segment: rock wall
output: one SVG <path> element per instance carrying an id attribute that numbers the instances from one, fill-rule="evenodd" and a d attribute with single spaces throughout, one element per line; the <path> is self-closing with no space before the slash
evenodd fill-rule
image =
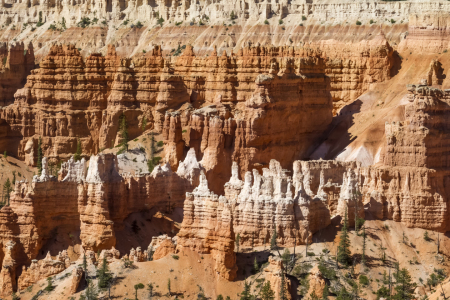
<path id="1" fill-rule="evenodd" d="M 184 205 L 184 216 L 182 225 L 177 240 L 177 250 L 182 251 L 186 248 L 205 254 L 211 254 L 215 262 L 215 271 L 227 280 L 234 280 L 237 275 L 236 256 L 234 250 L 234 238 L 233 225 L 232 204 L 223 196 L 219 197 L 209 190 L 206 176 L 202 173 L 200 177 L 200 185 L 191 193 L 187 193 Z"/>
<path id="2" fill-rule="evenodd" d="M 231 179 L 224 185 L 225 196 L 218 196 L 209 190 L 205 174 L 200 177 L 200 183 L 193 193 L 187 193 L 184 208 L 184 216 L 177 242 L 177 250 L 181 251 L 186 247 L 201 253 L 211 253 L 216 262 L 216 269 L 225 279 L 234 280 L 236 272 L 234 246 L 235 237 L 239 234 L 241 246 L 258 246 L 270 244 L 271 236 L 277 231 L 277 244 L 284 247 L 302 244 L 310 242 L 314 233 L 327 227 L 331 222 L 331 209 L 327 201 L 328 195 L 325 191 L 325 187 L 333 186 L 340 192 L 335 206 L 344 208 L 335 211 L 341 218 L 348 206 L 349 215 L 355 217 L 355 198 L 359 205 L 358 215 L 364 218 L 364 210 L 360 195 L 352 198 L 347 195 L 353 190 L 360 190 L 360 178 L 354 175 L 360 172 L 360 164 L 353 162 L 348 163 L 332 161 L 295 161 L 294 166 L 294 176 L 288 176 L 289 171 L 281 168 L 279 161 L 271 160 L 269 168 L 263 168 L 262 176 L 257 169 L 253 169 L 253 175 L 249 170 L 245 175 L 245 182 L 239 179 L 238 163 L 233 163 Z M 316 184 L 315 176 L 320 174 L 320 183 Z"/>
<path id="3" fill-rule="evenodd" d="M 25 50 L 24 43 L 19 42 L 10 44 L 2 42 L 0 45 L 0 106 L 5 106 L 14 102 L 14 95 L 17 90 L 23 87 L 26 81 L 27 76 L 30 75 L 31 71 L 35 66 L 35 60 L 33 46 L 34 45 L 30 42 Z"/>
<path id="4" fill-rule="evenodd" d="M 273 1 L 260 2 L 254 1 L 221 1 L 214 3 L 192 3 L 188 1 L 176 2 L 172 1 L 162 2 L 143 2 L 115 0 L 111 2 L 103 1 L 92 3 L 68 3 L 61 0 L 52 2 L 38 1 L 12 3 L 11 8 L 6 4 L 2 4 L 2 8 L 5 12 L 0 21 L 9 25 L 12 21 L 30 24 L 36 29 L 35 24 L 39 22 L 48 28 L 50 24 L 54 24 L 61 28 L 72 27 L 84 17 L 98 18 L 96 22 L 91 25 L 102 25 L 100 19 L 112 25 L 120 25 L 125 20 L 138 20 L 143 24 L 151 26 L 156 25 L 159 18 L 173 22 L 197 23 L 201 20 L 215 25 L 235 19 L 241 22 L 262 22 L 267 19 L 275 19 L 286 18 L 302 22 L 302 16 L 321 22 L 330 21 L 337 23 L 348 21 L 365 20 L 380 18 L 394 18 L 399 21 L 407 21 L 407 14 L 414 13 L 437 11 L 450 11 L 450 6 L 444 2 L 432 1 L 424 3 L 420 1 L 410 1 L 403 3 L 380 2 L 368 1 L 356 3 L 347 1 L 333 2 L 325 2 L 320 0 L 308 1 L 279 2 Z M 12 27 L 11 32 L 20 29 Z"/>
<path id="5" fill-rule="evenodd" d="M 271 288 L 274 292 L 275 299 L 279 300 L 283 298 L 280 297 L 280 293 L 282 286 L 282 280 L 281 275 L 284 270 L 283 262 L 281 258 L 269 256 L 268 263 L 270 264 L 262 270 L 266 280 L 270 283 Z M 291 282 L 289 278 L 285 277 L 285 286 L 284 288 L 286 292 L 286 299 L 290 300 L 293 298 L 291 292 Z"/>
<path id="6" fill-rule="evenodd" d="M 57 232 L 64 234 L 72 232 L 80 232 L 79 238 L 84 249 L 96 251 L 113 247 L 116 242 L 115 231 L 122 229 L 124 219 L 131 213 L 150 209 L 154 207 L 166 207 L 168 201 L 176 207 L 182 207 L 185 193 L 194 189 L 191 182 L 196 183 L 201 169 L 194 169 L 198 165 L 191 161 L 182 163 L 184 167 L 179 173 L 172 172 L 169 166 L 157 166 L 152 173 L 144 173 L 134 176 L 118 173 L 117 155 L 109 154 L 102 154 L 91 157 L 87 174 L 86 176 L 84 159 L 77 162 L 70 160 L 62 171 L 66 173 L 65 179 L 59 181 L 53 176 L 47 173 L 47 159 L 43 159 L 43 171 L 41 176 L 35 176 L 32 183 L 17 181 L 14 190 L 11 194 L 11 204 L 0 209 L 0 255 L 3 260 L 10 251 L 15 262 L 11 272 L 35 259 L 47 240 L 54 238 Z M 29 268 L 26 278 L 35 276 L 28 273 L 37 268 Z M 7 250 L 11 243 L 15 244 L 14 251 Z"/>
<path id="7" fill-rule="evenodd" d="M 383 166 L 371 166 L 363 171 L 365 179 L 363 188 L 365 201 L 370 204 L 369 212 L 377 218 L 387 218 L 404 223 L 409 227 L 417 227 L 444 232 L 449 230 L 448 214 L 449 178 L 448 166 L 449 162 L 447 153 L 449 136 L 448 135 L 449 125 L 446 116 L 449 112 L 450 92 L 426 86 L 426 79 L 423 84 L 408 86 L 407 104 L 405 106 L 405 112 L 404 121 L 387 122 L 385 126 L 386 138 L 386 144 L 382 158 Z"/>
<path id="8" fill-rule="evenodd" d="M 160 47 L 155 47 L 152 52 L 133 59 L 117 57 L 114 47 L 109 47 L 108 54 L 104 57 L 99 54 L 92 54 L 84 60 L 74 46 L 53 46 L 49 54 L 29 77 L 26 86 L 17 92 L 15 103 L 0 111 L 0 117 L 12 128 L 7 138 L 19 144 L 17 152 L 18 157 L 29 162 L 36 161 L 38 139 L 41 138 L 44 155 L 52 160 L 67 159 L 76 151 L 78 139 L 82 146 L 82 156 L 87 157 L 119 143 L 118 120 L 122 114 L 126 116 L 130 140 L 142 133 L 142 122 L 146 120 L 147 128 L 163 134 L 165 142 L 165 162 L 169 162 L 174 171 L 188 148 L 193 147 L 206 170 L 208 178 L 214 175 L 219 179 L 212 189 L 218 192 L 229 177 L 229 168 L 223 169 L 224 162 L 238 161 L 243 171 L 248 170 L 255 164 L 268 164 L 271 157 L 279 156 L 281 164 L 286 168 L 294 160 L 306 156 L 311 146 L 315 145 L 331 121 L 332 115 L 332 106 L 330 94 L 330 82 L 324 73 L 325 64 L 320 51 L 304 48 L 282 47 L 244 47 L 236 55 L 228 56 L 225 51 L 220 57 L 214 52 L 209 57 L 196 58 L 190 45 L 174 64 L 162 57 Z M 290 126 L 297 128 L 296 133 L 278 122 L 281 118 L 289 121 Z M 60 79 L 65 84 L 56 84 Z"/>
<path id="9" fill-rule="evenodd" d="M 449 43 L 449 26 L 450 19 L 446 13 L 442 11 L 435 11 L 431 13 L 424 11 L 422 12 L 416 12 L 409 15 L 408 29 L 408 33 L 406 37 L 399 45 L 399 50 L 425 54 L 430 53 L 441 53 L 448 49 Z"/>

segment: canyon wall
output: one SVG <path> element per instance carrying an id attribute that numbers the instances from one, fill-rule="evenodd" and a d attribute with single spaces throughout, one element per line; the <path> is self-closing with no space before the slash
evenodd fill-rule
<path id="1" fill-rule="evenodd" d="M 331 21 L 337 23 L 348 21 L 365 20 L 380 18 L 394 18 L 399 21 L 407 21 L 407 14 L 427 12 L 450 11 L 450 5 L 444 2 L 432 1 L 424 3 L 420 1 L 394 2 L 386 2 L 368 1 L 355 3 L 350 1 L 330 2 L 320 0 L 306 1 L 269 1 L 261 2 L 249 0 L 196 3 L 186 0 L 181 2 L 171 1 L 162 2 L 158 1 L 118 1 L 120 0 L 89 2 L 70 2 L 59 0 L 53 2 L 41 1 L 4 1 L 0 4 L 5 12 L 0 19 L 2 23 L 10 24 L 18 22 L 27 24 L 36 28 L 49 23 L 54 23 L 64 28 L 76 25 L 83 17 L 96 18 L 95 24 L 101 25 L 103 21 L 117 25 L 126 20 L 137 20 L 146 25 L 155 25 L 160 17 L 173 23 L 178 22 L 196 23 L 202 20 L 214 25 L 235 19 L 241 22 L 255 22 L 274 19 L 286 18 L 302 22 L 302 16 L 320 22 Z M 19 30 L 17 27 L 10 30 Z"/>
<path id="2" fill-rule="evenodd" d="M 14 95 L 16 91 L 24 86 L 27 76 L 30 75 L 31 71 L 35 66 L 35 60 L 33 46 L 31 42 L 30 42 L 25 50 L 24 44 L 20 42 L 11 44 L 5 43 L 0 43 L 0 106 L 5 106 L 14 102 Z"/>
<path id="3" fill-rule="evenodd" d="M 220 104 L 165 114 L 162 129 L 166 145 L 173 150 L 166 152 L 177 165 L 177 173 L 173 172 L 170 165 L 157 166 L 151 174 L 142 173 L 132 176 L 127 173 L 120 174 L 116 155 L 104 154 L 90 157 L 88 173 L 85 169 L 85 159 L 75 163 L 72 159 L 63 165 L 58 181 L 48 173 L 47 158 L 43 159 L 44 169 L 41 175 L 34 178 L 30 187 L 26 182 L 17 182 L 9 205 L 0 210 L 2 258 L 13 257 L 14 263 L 0 275 L 7 288 L 15 289 L 15 283 L 10 280 L 15 273 L 15 269 L 34 258 L 46 239 L 50 237 L 55 227 L 70 230 L 81 229 L 80 237 L 83 247 L 91 250 L 110 248 L 116 244 L 115 230 L 121 227 L 124 219 L 131 213 L 168 203 L 167 192 L 178 207 L 184 206 L 184 219 L 175 245 L 170 241 L 161 250 L 158 257 L 174 251 L 181 251 L 185 248 L 212 255 L 216 262 L 215 268 L 222 277 L 231 280 L 236 276 L 234 238 L 239 233 L 241 246 L 259 246 L 268 244 L 271 236 L 277 231 L 277 245 L 290 246 L 310 242 L 313 234 L 327 227 L 333 218 L 341 218 L 347 211 L 350 225 L 354 225 L 356 217 L 391 219 L 409 226 L 444 232 L 448 230 L 447 205 L 447 185 L 448 178 L 446 148 L 448 125 L 445 117 L 448 113 L 449 92 L 427 86 L 425 79 L 423 84 L 408 86 L 408 94 L 405 99 L 404 121 L 385 123 L 386 138 L 379 164 L 365 168 L 358 162 L 345 162 L 326 160 L 294 161 L 291 168 L 285 168 L 277 160 L 270 160 L 267 168 L 262 165 L 250 166 L 243 173 L 238 162 L 233 161 L 228 180 L 222 187 L 223 192 L 220 197 L 209 186 L 211 181 L 218 185 L 219 179 L 207 180 L 208 165 L 226 143 L 230 126 L 216 126 L 230 114 L 225 105 Z M 263 102 L 271 98 L 263 96 L 271 87 L 262 86 L 244 105 Z M 182 162 L 177 152 L 180 139 L 186 140 L 192 146 Z M 257 77 L 258 84 L 272 78 L 268 74 Z M 187 124 L 192 124 L 185 133 L 179 131 Z M 138 249 L 130 254 L 133 258 L 143 251 Z M 197 161 L 197 154 L 203 151 L 203 160 Z M 228 164 L 220 157 L 214 159 L 223 162 L 223 169 Z M 210 120 L 203 127 L 202 120 Z"/>
<path id="4" fill-rule="evenodd" d="M 184 205 L 184 216 L 182 225 L 179 234 L 178 232 L 177 250 L 182 251 L 186 248 L 205 254 L 211 254 L 215 262 L 215 271 L 227 280 L 234 280 L 237 274 L 236 257 L 234 250 L 234 241 L 232 205 L 225 197 L 219 197 L 209 190 L 206 176 L 202 173 L 200 177 L 200 182 L 198 187 L 191 193 L 187 193 Z"/>
<path id="5" fill-rule="evenodd" d="M 116 243 L 115 231 L 122 229 L 124 219 L 133 212 L 145 211 L 157 207 L 164 209 L 169 201 L 176 207 L 183 207 L 185 193 L 192 190 L 198 183 L 200 171 L 192 161 L 184 166 L 178 173 L 172 172 L 169 166 L 157 166 L 152 173 L 142 173 L 136 176 L 118 173 L 118 157 L 112 154 L 101 154 L 90 158 L 88 172 L 86 172 L 86 163 L 84 159 L 75 163 L 72 158 L 62 169 L 66 176 L 60 181 L 48 173 L 47 158 L 43 159 L 43 171 L 41 176 L 35 176 L 31 184 L 25 181 L 17 181 L 14 190 L 11 194 L 11 203 L 0 210 L 0 225 L 1 260 L 10 252 L 14 260 L 13 271 L 36 258 L 43 245 L 57 234 L 68 234 L 72 232 L 79 232 L 79 238 L 84 249 L 96 251 L 113 247 Z M 38 265 L 28 270 L 24 278 L 33 277 L 32 272 L 38 272 L 41 267 Z M 8 250 L 11 243 L 15 244 L 14 251 Z"/>
<path id="6" fill-rule="evenodd" d="M 246 47 L 229 57 L 225 51 L 220 57 L 215 51 L 209 57 L 195 58 L 192 47 L 187 46 L 183 54 L 173 64 L 162 56 L 160 47 L 155 47 L 152 51 L 134 59 L 117 57 L 114 47 L 109 47 L 108 55 L 92 54 L 84 60 L 77 49 L 70 46 L 53 46 L 48 56 L 41 61 L 39 69 L 33 70 L 24 88 L 16 92 L 16 102 L 2 110 L 0 116 L 10 127 L 7 138 L 18 145 L 15 155 L 31 164 L 36 161 L 38 142 L 41 138 L 43 153 L 51 160 L 67 159 L 76 151 L 77 143 L 81 142 L 83 158 L 98 153 L 100 149 L 112 148 L 122 141 L 118 133 L 119 119 L 123 114 L 127 121 L 129 138 L 133 139 L 147 129 L 164 135 L 165 153 L 170 153 L 164 159 L 175 170 L 189 148 L 194 148 L 197 157 L 205 168 L 209 179 L 215 173 L 219 179 L 213 190 L 220 191 L 230 174 L 229 168 L 224 169 L 225 162 L 237 161 L 244 172 L 256 164 L 264 165 L 269 163 L 270 158 L 282 153 L 281 164 L 286 168 L 293 160 L 307 156 L 308 152 L 318 141 L 332 119 L 332 108 L 329 78 L 324 74 L 325 64 L 320 51 L 306 48 L 282 47 Z M 280 119 L 289 120 L 289 124 L 295 131 L 279 123 Z M 146 128 L 141 128 L 145 119 Z"/>
<path id="7" fill-rule="evenodd" d="M 382 157 L 382 166 L 372 166 L 364 170 L 365 179 L 364 188 L 365 202 L 370 203 L 369 212 L 377 218 L 387 218 L 402 222 L 410 227 L 419 227 L 444 232 L 449 230 L 448 210 L 449 184 L 447 145 L 449 125 L 446 117 L 449 112 L 450 95 L 448 90 L 443 91 L 439 89 L 427 86 L 426 81 L 422 84 L 408 86 L 407 104 L 405 106 L 405 121 L 387 122 L 385 126 L 386 144 Z"/>

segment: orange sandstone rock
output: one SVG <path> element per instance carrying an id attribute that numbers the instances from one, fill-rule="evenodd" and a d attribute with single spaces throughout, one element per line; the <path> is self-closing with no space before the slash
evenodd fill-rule
<path id="1" fill-rule="evenodd" d="M 274 292 L 277 300 L 281 299 L 280 294 L 282 283 L 281 274 L 284 270 L 283 262 L 280 257 L 275 257 L 269 256 L 269 264 L 263 271 L 266 279 L 270 284 L 271 288 Z M 291 283 L 289 278 L 285 277 L 285 287 L 287 299 L 293 299 L 290 291 L 291 289 Z"/>
<path id="2" fill-rule="evenodd" d="M 232 223 L 231 205 L 225 197 L 219 197 L 213 193 L 208 188 L 208 183 L 203 173 L 200 178 L 200 185 L 191 193 L 187 193 L 184 208 L 184 217 L 180 232 L 178 234 L 177 250 L 182 251 L 186 248 L 205 254 L 211 254 L 215 262 L 215 270 L 219 275 L 228 280 L 235 280 L 237 270 L 236 261 L 236 255 L 234 251 L 234 235 Z"/>
<path id="3" fill-rule="evenodd" d="M 69 284 L 68 294 L 71 295 L 76 293 L 80 282 L 84 275 L 84 272 L 82 267 L 76 267 L 78 268 L 74 268 L 72 272 L 72 276 L 70 280 L 70 286 Z"/>

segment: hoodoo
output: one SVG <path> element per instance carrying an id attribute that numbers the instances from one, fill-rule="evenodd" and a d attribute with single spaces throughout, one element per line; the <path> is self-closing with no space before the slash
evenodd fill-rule
<path id="1" fill-rule="evenodd" d="M 1 1 L 0 6 L 0 227 L 0 296 L 5 299 L 150 299 L 154 298 L 240 300 L 347 299 L 440 299 L 450 294 L 448 258 L 450 254 L 449 176 L 450 104 L 448 13 L 450 4 L 432 0 L 350 2 L 346 0 L 270 1 L 86 1 Z"/>

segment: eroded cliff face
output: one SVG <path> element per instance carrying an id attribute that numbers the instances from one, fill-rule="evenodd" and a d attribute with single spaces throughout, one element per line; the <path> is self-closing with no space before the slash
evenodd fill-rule
<path id="1" fill-rule="evenodd" d="M 184 205 L 184 217 L 180 232 L 178 233 L 177 250 L 182 251 L 186 248 L 205 254 L 211 254 L 215 262 L 215 271 L 228 280 L 234 280 L 237 274 L 236 257 L 234 250 L 234 241 L 232 205 L 225 197 L 219 197 L 209 190 L 206 176 L 202 173 L 200 177 L 200 185 L 191 193 L 187 193 Z"/>
<path id="2" fill-rule="evenodd" d="M 240 244 L 244 246 L 257 246 L 268 244 L 272 235 L 277 231 L 277 243 L 282 246 L 292 246 L 310 242 L 313 234 L 329 225 L 332 217 L 339 216 L 343 217 L 347 209 L 349 216 L 349 222 L 354 224 L 355 208 L 355 200 L 358 205 L 357 210 L 358 217 L 364 217 L 364 212 L 361 197 L 353 194 L 360 189 L 360 179 L 357 175 L 360 171 L 360 167 L 356 162 L 342 163 L 334 161 L 295 161 L 293 166 L 294 172 L 293 176 L 288 176 L 289 170 L 283 169 L 278 161 L 272 159 L 268 168 L 263 168 L 262 175 L 255 168 L 252 172 L 246 172 L 244 182 L 238 178 L 238 165 L 234 164 L 230 181 L 225 184 L 225 198 L 233 202 L 233 231 L 240 236 Z"/>
<path id="3" fill-rule="evenodd" d="M 293 160 L 306 156 L 331 121 L 332 115 L 332 105 L 330 93 L 330 82 L 324 72 L 325 64 L 320 51 L 304 48 L 282 47 L 244 47 L 236 55 L 228 56 L 225 51 L 220 57 L 214 52 L 208 57 L 196 58 L 190 45 L 174 64 L 162 57 L 160 47 L 155 47 L 152 52 L 135 59 L 119 58 L 111 46 L 107 55 L 92 54 L 84 60 L 74 46 L 53 46 L 50 53 L 30 76 L 25 87 L 17 92 L 15 103 L 2 110 L 1 117 L 12 129 L 8 137 L 19 144 L 17 155 L 30 163 L 36 161 L 38 141 L 41 137 L 44 155 L 52 160 L 67 159 L 76 151 L 77 141 L 81 141 L 83 157 L 95 154 L 101 149 L 112 147 L 121 142 L 118 132 L 119 117 L 126 116 L 130 140 L 142 133 L 142 124 L 148 124 L 145 128 L 164 135 L 166 160 L 175 171 L 189 148 L 194 147 L 197 159 L 201 160 L 208 178 L 217 177 L 212 189 L 219 192 L 229 177 L 229 168 L 222 167 L 237 160 L 243 172 L 258 164 L 267 164 L 272 156 L 280 155 L 280 163 L 286 168 Z M 289 127 L 279 123 L 280 119 L 289 120 Z"/>
<path id="4" fill-rule="evenodd" d="M 385 126 L 386 136 L 386 144 L 383 156 L 383 165 L 370 167 L 364 170 L 365 180 L 364 185 L 365 201 L 370 203 L 369 212 L 379 218 L 387 218 L 404 223 L 409 227 L 417 227 L 435 230 L 443 232 L 449 230 L 448 215 L 448 160 L 446 153 L 448 137 L 448 124 L 446 116 L 449 112 L 449 92 L 427 86 L 425 79 L 424 84 L 408 86 L 407 104 L 406 104 L 404 121 L 396 122 L 387 122 Z"/>
<path id="5" fill-rule="evenodd" d="M 14 102 L 14 95 L 17 90 L 23 87 L 27 77 L 35 66 L 35 60 L 33 46 L 31 42 L 28 45 L 26 50 L 24 44 L 19 42 L 10 44 L 6 43 L 0 43 L 0 106 L 5 106 Z"/>
<path id="6" fill-rule="evenodd" d="M 116 243 L 115 231 L 122 229 L 124 219 L 131 213 L 158 207 L 164 208 L 170 200 L 171 205 L 175 207 L 182 207 L 185 193 L 192 190 L 197 182 L 200 171 L 192 161 L 184 166 L 178 173 L 172 172 L 169 166 L 157 166 L 151 174 L 147 172 L 134 176 L 127 174 L 119 174 L 117 158 L 114 154 L 103 154 L 91 157 L 87 174 L 84 159 L 75 163 L 72 159 L 61 170 L 67 175 L 60 181 L 48 173 L 47 158 L 43 159 L 43 171 L 41 176 L 35 176 L 31 184 L 24 181 L 16 182 L 15 188 L 11 195 L 11 204 L 2 208 L 0 212 L 2 253 L 4 254 L 11 240 L 16 245 L 13 252 L 14 268 L 18 268 L 36 258 L 44 243 L 58 232 L 62 233 L 80 232 L 79 238 L 84 249 L 96 251 L 113 247 Z"/>

